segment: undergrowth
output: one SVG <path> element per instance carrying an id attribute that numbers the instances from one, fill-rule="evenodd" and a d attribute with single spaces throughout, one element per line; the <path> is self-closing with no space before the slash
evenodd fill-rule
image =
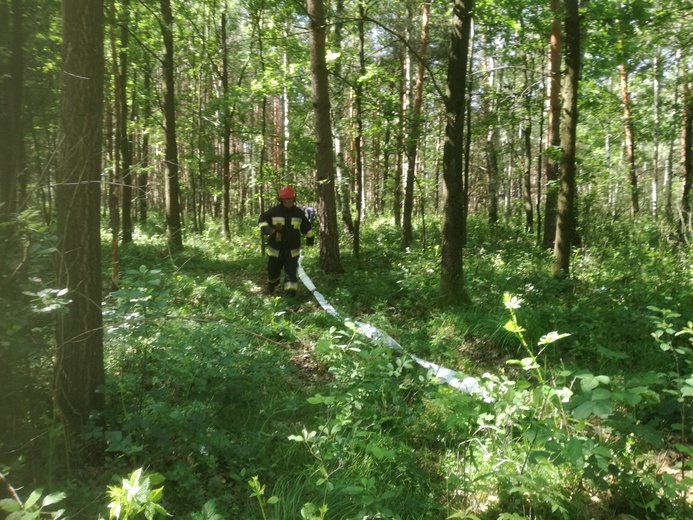
<path id="1" fill-rule="evenodd" d="M 329 316 L 303 286 L 295 301 L 263 295 L 265 265 L 255 228 L 248 222 L 227 242 L 215 230 L 188 239 L 184 252 L 169 257 L 161 229 L 139 230 L 133 243 L 121 248 L 119 288 L 104 295 L 107 407 L 84 432 L 84 438 L 101 442 L 106 453 L 101 467 L 80 465 L 79 452 L 68 451 L 50 401 L 51 316 L 64 307 L 43 263 L 37 261 L 13 303 L 3 297 L 3 395 L 15 397 L 1 408 L 5 433 L 0 441 L 0 473 L 15 493 L 0 504 L 19 519 L 49 512 L 60 498 L 62 514 L 72 518 L 124 517 L 124 513 L 194 519 L 521 518 L 608 519 L 620 514 L 643 518 L 685 518 L 689 512 L 690 400 L 693 390 L 690 311 L 693 295 L 690 253 L 663 239 L 659 228 L 614 226 L 597 243 L 587 234 L 574 254 L 572 279 L 561 283 L 549 277 L 551 255 L 511 229 L 471 221 L 465 256 L 465 280 L 473 303 L 457 309 L 438 305 L 438 223 L 428 223 L 427 246 L 400 251 L 397 229 L 382 220 L 363 228 L 359 259 L 343 251 L 344 274 L 329 276 L 317 270 L 317 250 L 305 248 L 303 266 L 322 294 L 342 316 L 374 325 L 396 340 L 403 350 L 365 338 L 352 323 Z M 461 392 L 416 363 L 421 358 L 477 379 L 473 393 Z"/>

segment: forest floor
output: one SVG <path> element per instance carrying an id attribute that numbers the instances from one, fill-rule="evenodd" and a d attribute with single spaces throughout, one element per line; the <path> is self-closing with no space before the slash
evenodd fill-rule
<path id="1" fill-rule="evenodd" d="M 50 461 L 55 470 L 50 489 L 66 490 L 71 518 L 95 518 L 110 500 L 122 479 L 139 467 L 164 478 L 161 503 L 174 518 L 309 519 L 561 518 L 568 520 L 626 518 L 683 519 L 689 511 L 691 457 L 689 396 L 693 394 L 693 356 L 690 346 L 693 299 L 691 252 L 665 240 L 647 226 L 602 230 L 622 237 L 575 250 L 572 280 L 561 282 L 550 278 L 551 254 L 507 230 L 475 224 L 465 254 L 465 279 L 472 303 L 462 307 L 441 307 L 438 297 L 438 257 L 436 248 L 398 250 L 398 230 L 382 223 L 364 229 L 360 258 L 343 251 L 344 274 L 327 275 L 318 269 L 317 249 L 304 249 L 303 268 L 338 316 L 327 313 L 302 283 L 296 298 L 265 294 L 265 263 L 254 235 L 239 233 L 227 241 L 213 235 L 193 238 L 176 258 L 166 255 L 161 236 L 138 234 L 134 243 L 121 247 L 121 287 L 105 298 L 107 409 L 87 433 L 106 442 L 106 458 L 101 472 L 63 472 L 61 450 L 36 440 L 32 464 L 8 456 L 2 464 L 24 485 L 46 486 L 41 475 L 30 470 Z M 410 355 L 478 379 L 479 393 L 458 392 L 416 363 Z M 363 336 L 356 320 L 376 327 L 401 344 L 404 352 Z M 434 241 L 438 229 L 431 224 L 428 241 Z M 42 424 L 51 432 L 49 413 Z"/>

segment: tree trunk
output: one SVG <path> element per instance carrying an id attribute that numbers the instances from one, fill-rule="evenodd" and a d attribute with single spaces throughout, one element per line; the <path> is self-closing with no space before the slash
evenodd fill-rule
<path id="1" fill-rule="evenodd" d="M 346 168 L 345 155 L 342 144 L 342 138 L 338 129 L 335 129 L 334 133 L 335 137 L 336 173 L 337 191 L 339 196 L 342 222 L 350 233 L 354 234 L 354 223 L 351 211 L 351 189 L 349 175 Z M 334 64 L 336 77 L 342 77 L 343 34 L 344 4 L 344 0 L 336 0 L 336 18 L 334 26 L 334 44 L 340 54 Z M 342 90 L 336 97 L 336 114 L 343 114 L 344 108 L 344 94 Z"/>
<path id="2" fill-rule="evenodd" d="M 454 304 L 467 302 L 469 298 L 465 290 L 463 268 L 463 233 L 460 232 L 465 214 L 464 190 L 462 174 L 463 170 L 464 123 L 466 102 L 466 79 L 474 0 L 454 0 L 445 105 L 446 109 L 446 137 L 443 156 L 443 174 L 447 195 L 444 207 L 443 232 L 441 251 L 441 297 L 444 302 Z"/>
<path id="3" fill-rule="evenodd" d="M 525 214 L 525 228 L 527 232 L 532 232 L 534 221 L 534 211 L 532 195 L 531 170 L 532 170 L 532 148 L 531 144 L 532 122 L 532 101 L 530 97 L 525 97 L 525 106 L 526 118 L 522 130 L 524 149 L 523 188 L 523 199 Z M 525 57 L 525 88 L 528 93 L 533 83 L 532 64 L 528 62 L 526 54 Z"/>
<path id="4" fill-rule="evenodd" d="M 307 7 L 310 24 L 309 36 L 312 86 L 312 100 L 315 118 L 316 162 L 317 175 L 320 249 L 320 266 L 326 273 L 338 273 L 343 271 L 340 259 L 336 209 L 334 155 L 331 129 L 330 104 L 325 49 L 325 22 L 323 0 L 307 0 Z"/>
<path id="5" fill-rule="evenodd" d="M 180 200 L 179 167 L 176 130 L 176 116 L 174 70 L 174 48 L 172 28 L 173 20 L 170 0 L 160 0 L 162 17 L 161 27 L 164 44 L 163 69 L 163 102 L 165 134 L 165 208 L 167 228 L 167 239 L 169 247 L 172 251 L 179 251 L 183 249 Z"/>
<path id="6" fill-rule="evenodd" d="M 121 149 L 121 127 L 122 110 L 120 104 L 122 102 L 120 65 L 118 57 L 116 27 L 118 22 L 116 11 L 116 0 L 110 0 L 108 7 L 111 22 L 109 30 L 113 84 L 114 93 L 112 106 L 109 106 L 109 113 L 107 118 L 108 132 L 108 148 L 109 158 L 114 166 L 110 169 L 107 186 L 109 218 L 109 225 L 111 232 L 111 291 L 117 291 L 119 283 L 119 245 L 121 224 L 120 205 L 122 172 Z"/>
<path id="7" fill-rule="evenodd" d="M 484 119 L 488 121 L 488 126 L 484 150 L 486 166 L 485 173 L 488 223 L 495 224 L 498 220 L 498 193 L 499 177 L 497 144 L 498 142 L 498 121 L 495 96 L 497 82 L 495 69 L 496 67 L 494 57 L 488 57 L 486 62 L 487 74 L 487 86 L 483 101 Z"/>
<path id="8" fill-rule="evenodd" d="M 464 148 L 463 185 L 464 211 L 464 216 L 462 224 L 462 244 L 464 248 L 467 244 L 468 232 L 467 220 L 469 213 L 470 174 L 471 166 L 472 123 L 471 116 L 468 116 L 465 123 L 466 132 Z M 473 95 L 473 76 L 469 74 L 467 89 L 466 113 L 471 114 Z M 474 59 L 474 21 L 472 18 L 470 29 L 470 47 L 468 61 L 469 70 L 471 70 Z M 436 186 L 439 186 L 439 160 L 436 163 Z M 436 200 L 435 207 L 437 212 L 439 206 L 439 190 L 436 190 Z M 436 139 L 436 151 L 438 151 L 441 142 L 440 139 Z M 438 152 L 435 156 L 439 157 Z"/>
<path id="9" fill-rule="evenodd" d="M 560 162 L 558 158 L 561 143 L 560 128 L 561 102 L 560 98 L 561 84 L 561 58 L 562 38 L 561 15 L 561 0 L 551 0 L 551 8 L 553 15 L 553 21 L 550 42 L 550 70 L 549 93 L 549 114 L 547 126 L 547 149 L 545 166 L 546 176 L 546 198 L 544 216 L 544 228 L 543 245 L 548 249 L 552 249 L 555 244 L 558 195 L 557 181 Z"/>
<path id="10" fill-rule="evenodd" d="M 18 211 L 18 183 L 23 161 L 23 133 L 22 122 L 24 61 L 23 54 L 23 8 L 21 0 L 4 0 L 0 0 L 0 101 L 0 171 L 0 222 L 7 222 L 9 217 Z"/>
<path id="11" fill-rule="evenodd" d="M 635 149 L 632 118 L 632 110 L 629 91 L 627 70 L 624 62 L 619 65 L 620 76 L 621 94 L 623 106 L 624 122 L 625 148 L 627 161 L 631 198 L 631 216 L 634 217 L 639 213 L 639 202 L 636 165 L 635 160 Z"/>
<path id="12" fill-rule="evenodd" d="M 400 62 L 401 72 L 399 80 L 399 92 L 398 115 L 397 120 L 398 122 L 396 140 L 396 164 L 393 181 L 393 214 L 396 228 L 401 228 L 402 222 L 402 190 L 403 168 L 404 132 L 404 121 L 406 112 L 407 92 L 406 79 L 407 75 L 406 56 L 407 51 L 405 46 L 400 42 L 398 47 Z"/>
<path id="13" fill-rule="evenodd" d="M 419 60 L 413 104 L 411 112 L 411 125 L 407 143 L 407 171 L 403 215 L 402 235 L 401 244 L 403 248 L 407 248 L 411 245 L 412 237 L 412 220 L 415 176 L 417 160 L 417 150 L 422 124 L 421 117 L 425 71 L 429 32 L 430 0 L 425 0 L 423 6 Z"/>
<path id="14" fill-rule="evenodd" d="M 122 10 L 120 24 L 120 44 L 119 63 L 120 80 L 117 84 L 119 88 L 116 94 L 120 99 L 119 105 L 121 114 L 117 114 L 117 123 L 120 128 L 120 140 L 119 145 L 122 179 L 122 243 L 132 242 L 133 225 L 132 216 L 132 150 L 131 137 L 128 132 L 128 120 L 129 114 L 127 98 L 128 52 L 130 5 L 130 0 L 122 0 Z"/>
<path id="15" fill-rule="evenodd" d="M 222 234 L 227 240 L 230 236 L 229 222 L 230 206 L 230 171 L 231 149 L 231 116 L 229 108 L 230 101 L 229 96 L 228 50 L 226 27 L 227 23 L 226 10 L 223 10 L 221 18 L 221 35 L 222 73 L 221 79 L 223 96 L 223 117 L 222 128 L 223 136 L 222 169 L 221 173 L 222 179 L 222 195 L 221 224 Z"/>
<path id="16" fill-rule="evenodd" d="M 575 173 L 576 145 L 578 86 L 580 70 L 580 23 L 578 5 L 578 0 L 564 0 L 565 14 L 565 59 L 566 73 L 563 94 L 563 101 L 561 127 L 561 166 L 560 189 L 558 197 L 558 207 L 557 224 L 552 275 L 555 278 L 570 276 L 570 254 L 574 233 L 574 205 L 576 185 Z"/>
<path id="17" fill-rule="evenodd" d="M 0 223 L 6 224 L 12 221 L 14 214 L 22 208 L 25 202 L 18 200 L 20 178 L 24 165 L 24 133 L 22 117 L 23 109 L 24 79 L 23 30 L 23 6 L 20 0 L 0 0 Z M 14 247 L 14 226 L 2 224 L 0 234 L 0 271 L 4 271 L 4 267 L 7 256 Z"/>
<path id="18" fill-rule="evenodd" d="M 525 230 L 532 233 L 534 221 L 534 212 L 532 195 L 531 174 L 532 158 L 531 135 L 531 114 L 528 113 L 527 120 L 522 130 L 525 154 L 524 154 L 523 189 L 523 196 L 525 215 Z"/>
<path id="19" fill-rule="evenodd" d="M 56 261 L 59 287 L 66 290 L 67 312 L 58 314 L 56 329 L 55 399 L 69 435 L 75 436 L 87 421 L 91 411 L 103 409 L 103 393 L 97 391 L 104 382 L 101 276 L 100 227 L 99 219 L 104 71 L 104 0 L 63 0 L 62 77 L 59 162 L 57 173 L 56 203 L 58 239 Z"/>
<path id="20" fill-rule="evenodd" d="M 661 124 L 660 121 L 660 85 L 661 75 L 660 71 L 661 51 L 659 44 L 655 48 L 653 60 L 653 100 L 654 104 L 653 108 L 654 112 L 653 116 L 654 120 L 653 137 L 653 194 L 651 203 L 652 213 L 655 218 L 660 217 L 660 197 L 662 189 L 660 159 Z"/>
<path id="21" fill-rule="evenodd" d="M 486 180 L 488 203 L 488 223 L 495 224 L 498 220 L 498 179 L 499 181 L 497 142 L 498 138 L 497 136 L 496 121 L 491 121 L 491 126 L 488 130 L 485 148 L 486 162 Z"/>
<path id="22" fill-rule="evenodd" d="M 353 246 L 353 254 L 357 260 L 360 253 L 360 231 L 363 214 L 364 169 L 363 146 L 363 112 L 362 108 L 363 98 L 363 83 L 361 79 L 366 75 L 365 59 L 364 22 L 365 14 L 364 1 L 359 1 L 359 17 L 358 24 L 359 46 L 359 78 L 355 86 L 354 98 L 356 114 L 356 133 L 354 142 L 355 158 L 356 186 L 356 217 L 354 221 Z"/>
<path id="23" fill-rule="evenodd" d="M 691 209 L 693 205 L 692 197 L 693 175 L 693 88 L 686 64 L 686 59 L 684 56 L 683 61 L 683 116 L 681 148 L 681 155 L 683 175 L 683 184 L 681 204 L 682 214 L 681 230 L 682 234 L 689 230 L 692 222 L 691 215 Z"/>
<path id="24" fill-rule="evenodd" d="M 149 132 L 145 131 L 142 137 L 139 166 L 137 199 L 139 214 L 139 222 L 143 224 L 147 222 L 148 200 L 147 202 L 149 171 Z M 148 59 L 146 60 L 144 74 L 144 92 L 148 93 L 150 91 L 151 79 L 151 71 Z M 149 95 L 145 95 L 144 98 L 143 115 L 147 125 L 151 118 L 151 103 Z"/>

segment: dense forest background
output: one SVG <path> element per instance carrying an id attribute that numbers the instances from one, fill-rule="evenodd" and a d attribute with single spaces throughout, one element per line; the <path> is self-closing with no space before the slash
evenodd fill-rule
<path id="1" fill-rule="evenodd" d="M 146 0 L 0 0 L 0 452 L 1 508 L 9 517 L 136 518 L 168 514 L 182 518 L 687 518 L 690 514 L 690 397 L 693 393 L 691 218 L 693 115 L 691 1 L 463 0 L 440 2 Z M 264 250 L 255 221 L 284 184 L 296 187 L 299 203 L 317 207 L 318 246 L 304 251 L 303 266 L 338 314 L 327 314 L 304 286 L 295 302 L 264 295 Z M 460 391 L 425 365 L 447 367 L 474 382 Z M 364 321 L 397 339 L 402 349 L 362 331 Z"/>

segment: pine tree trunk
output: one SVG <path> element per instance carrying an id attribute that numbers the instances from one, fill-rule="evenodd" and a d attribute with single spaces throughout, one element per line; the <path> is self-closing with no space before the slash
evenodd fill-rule
<path id="1" fill-rule="evenodd" d="M 631 198 L 631 216 L 634 217 L 639 213 L 639 201 L 637 175 L 635 159 L 635 147 L 633 131 L 632 112 L 628 82 L 628 77 L 625 63 L 621 63 L 619 67 L 620 75 L 621 94 L 623 106 L 624 124 L 625 146 L 628 170 Z"/>
<path id="2" fill-rule="evenodd" d="M 423 90 L 425 74 L 425 62 L 427 54 L 429 29 L 430 1 L 424 1 L 422 15 L 421 36 L 418 67 L 414 97 L 411 113 L 411 124 L 407 146 L 407 171 L 403 215 L 402 235 L 401 244 L 403 248 L 407 248 L 411 245 L 412 237 L 412 222 L 415 176 L 417 161 L 417 151 L 421 128 L 421 116 L 423 97 Z"/>
<path id="3" fill-rule="evenodd" d="M 18 184 L 23 162 L 23 136 L 22 119 L 24 71 L 23 42 L 23 15 L 22 2 L 18 0 L 6 0 L 0 0 L 0 94 L 2 102 L 0 104 L 0 222 L 7 222 L 8 218 L 17 211 L 21 205 L 18 200 Z"/>
<path id="4" fill-rule="evenodd" d="M 222 234 L 227 240 L 230 236 L 229 222 L 230 208 L 230 182 L 231 138 L 231 116 L 229 108 L 230 101 L 229 96 L 228 50 L 226 29 L 227 21 L 226 10 L 223 10 L 221 18 L 221 34 L 222 72 L 221 81 L 224 98 L 223 107 L 223 115 L 222 130 L 223 134 L 222 153 L 222 167 L 221 171 L 222 181 L 221 227 Z"/>
<path id="5" fill-rule="evenodd" d="M 525 215 L 525 230 L 532 233 L 534 221 L 534 212 L 532 196 L 531 174 L 532 158 L 531 135 L 531 114 L 528 113 L 526 122 L 522 130 L 524 145 L 524 151 L 523 192 L 523 196 Z"/>
<path id="6" fill-rule="evenodd" d="M 325 22 L 323 0 L 307 0 L 307 7 L 310 24 L 309 34 L 312 86 L 312 100 L 315 117 L 316 167 L 317 171 L 320 253 L 320 266 L 326 273 L 338 273 L 344 271 L 340 262 L 335 189 L 335 174 L 333 154 L 334 153 L 331 129 L 330 106 L 325 49 Z"/>
<path id="7" fill-rule="evenodd" d="M 340 204 L 342 222 L 350 233 L 354 234 L 354 223 L 351 211 L 351 199 L 350 178 L 346 166 L 345 155 L 342 144 L 342 138 L 339 131 L 334 130 L 335 142 L 334 141 L 336 160 L 336 186 Z M 336 77 L 342 77 L 342 66 L 344 14 L 344 0 L 336 0 L 336 7 L 333 42 L 340 54 L 334 63 Z M 337 114 L 344 114 L 344 101 L 345 95 L 343 89 L 336 97 L 336 106 L 335 110 Z"/>
<path id="8" fill-rule="evenodd" d="M 122 243 L 132 242 L 133 225 L 132 216 L 132 165 L 133 159 L 131 137 L 128 132 L 128 123 L 129 113 L 127 97 L 128 55 L 130 0 L 122 0 L 122 13 L 120 23 L 120 48 L 119 59 L 120 65 L 119 69 L 120 75 L 119 89 L 116 95 L 120 98 L 120 118 L 118 122 L 120 129 L 120 139 L 119 146 L 122 175 Z"/>
<path id="9" fill-rule="evenodd" d="M 551 8 L 553 15 L 553 20 L 550 43 L 550 70 L 549 93 L 549 114 L 547 126 L 547 136 L 548 146 L 545 165 L 546 177 L 546 196 L 544 216 L 544 227 L 543 244 L 547 249 L 552 249 L 555 243 L 558 195 L 558 188 L 557 183 L 560 163 L 557 157 L 561 142 L 560 131 L 560 120 L 561 102 L 560 98 L 561 82 L 561 59 L 562 37 L 561 18 L 560 14 L 561 8 L 561 0 L 551 0 Z"/>
<path id="10" fill-rule="evenodd" d="M 682 234 L 689 229 L 693 220 L 691 216 L 693 185 L 693 88 L 688 69 L 685 65 L 686 61 L 684 56 L 683 85 L 683 120 L 681 138 L 681 157 L 683 173 L 683 184 L 681 204 L 682 214 L 682 224 L 681 228 Z"/>
<path id="11" fill-rule="evenodd" d="M 161 27 L 164 44 L 163 69 L 163 101 L 165 136 L 165 206 L 167 229 L 167 239 L 169 247 L 173 252 L 183 250 L 180 198 L 179 169 L 176 128 L 175 84 L 174 79 L 174 46 L 172 28 L 173 20 L 170 0 L 161 0 L 162 23 Z"/>
<path id="12" fill-rule="evenodd" d="M 486 182 L 488 202 L 488 222 L 494 225 L 498 220 L 498 181 L 499 177 L 498 164 L 497 139 L 498 141 L 497 130 L 495 126 L 496 122 L 492 121 L 491 126 L 488 130 L 485 148 L 486 164 Z"/>
<path id="13" fill-rule="evenodd" d="M 141 144 L 141 153 L 137 186 L 137 201 L 139 213 L 139 222 L 143 224 L 147 222 L 148 204 L 147 198 L 148 192 L 149 166 L 149 132 L 144 132 Z M 144 78 L 144 92 L 148 93 L 150 91 L 151 79 L 151 71 L 148 59 L 145 63 Z M 149 95 L 144 95 L 144 105 L 142 110 L 145 121 L 149 121 L 151 117 L 151 103 Z"/>
<path id="14" fill-rule="evenodd" d="M 7 255 L 16 247 L 13 222 L 13 214 L 22 209 L 24 205 L 23 197 L 19 196 L 22 173 L 24 166 L 24 136 L 23 121 L 24 71 L 23 34 L 23 9 L 22 0 L 0 0 L 0 223 L 9 225 L 0 225 L 0 270 L 4 270 Z"/>
<path id="15" fill-rule="evenodd" d="M 566 71 L 563 95 L 561 130 L 561 164 L 556 235 L 554 250 L 554 261 L 552 273 L 553 278 L 566 277 L 570 276 L 570 252 L 574 235 L 574 207 L 576 184 L 575 174 L 576 144 L 578 88 L 580 69 L 580 23 L 578 5 L 578 0 L 564 0 L 565 12 L 565 59 Z"/>
<path id="16" fill-rule="evenodd" d="M 360 253 L 360 231 L 364 208 L 363 207 L 364 188 L 363 125 L 363 85 L 362 81 L 357 81 L 355 86 L 354 99 L 356 114 L 356 133 L 354 141 L 355 159 L 356 195 L 356 215 L 354 220 L 353 245 L 352 251 L 357 260 Z M 365 43 L 364 24 L 365 10 L 363 0 L 360 0 L 359 5 L 358 35 L 359 37 L 359 73 L 360 77 L 365 77 L 366 73 L 365 60 Z"/>
<path id="17" fill-rule="evenodd" d="M 443 174 L 447 195 L 444 207 L 443 232 L 441 251 L 441 297 L 444 302 L 452 304 L 465 303 L 469 298 L 464 287 L 463 258 L 463 220 L 465 216 L 465 208 L 463 178 L 463 156 L 466 98 L 466 79 L 474 0 L 454 0 L 453 15 L 448 67 L 446 104 L 446 137 L 443 155 Z"/>
<path id="18" fill-rule="evenodd" d="M 56 329 L 55 398 L 69 435 L 76 435 L 87 421 L 92 410 L 104 408 L 103 393 L 97 391 L 104 382 L 101 276 L 100 224 L 100 182 L 102 150 L 102 123 L 104 72 L 104 0 L 63 0 L 62 88 L 60 130 L 61 134 L 56 199 L 58 241 L 56 259 L 59 287 L 66 290 L 67 312 L 58 314 Z"/>

